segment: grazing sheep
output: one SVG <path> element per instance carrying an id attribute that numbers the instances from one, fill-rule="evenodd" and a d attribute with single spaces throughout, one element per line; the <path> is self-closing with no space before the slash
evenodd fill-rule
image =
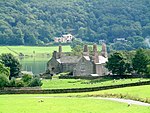
<path id="1" fill-rule="evenodd" d="M 37 101 L 39 102 L 43 102 L 45 101 L 41 99 L 39 100 Z"/>
<path id="2" fill-rule="evenodd" d="M 128 107 L 132 106 L 131 105 L 131 103 L 128 103 Z"/>

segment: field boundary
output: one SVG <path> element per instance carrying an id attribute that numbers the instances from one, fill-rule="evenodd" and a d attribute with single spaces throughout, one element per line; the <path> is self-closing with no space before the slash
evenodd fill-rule
<path id="1" fill-rule="evenodd" d="M 0 90 L 0 94 L 50 94 L 65 93 L 72 93 L 87 92 L 96 91 L 105 90 L 119 88 L 130 87 L 137 86 L 146 85 L 150 85 L 150 81 L 144 81 L 146 82 L 141 82 L 131 83 L 118 85 L 104 86 L 97 87 L 83 88 L 78 88 L 62 89 L 39 89 L 33 88 L 32 90 L 32 88 L 29 90 L 21 88 L 1 88 Z"/>

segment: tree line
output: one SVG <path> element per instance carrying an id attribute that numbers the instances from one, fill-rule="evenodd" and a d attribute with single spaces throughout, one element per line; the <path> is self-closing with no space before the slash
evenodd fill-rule
<path id="1" fill-rule="evenodd" d="M 122 77 L 125 75 L 130 75 L 134 74 L 139 75 L 150 75 L 150 59 L 149 54 L 146 50 L 142 49 L 137 49 L 135 53 L 131 52 L 133 53 L 125 52 L 116 52 L 112 53 L 108 59 L 108 63 L 107 61 L 106 66 L 111 73 L 115 75 L 118 75 Z"/>
<path id="2" fill-rule="evenodd" d="M 149 47 L 145 41 L 150 39 L 150 1 L 148 0 L 87 0 L 42 0 L 44 1 L 38 0 L 1 0 L 0 3 L 0 45 L 41 45 L 52 42 L 55 36 L 60 36 L 66 33 L 72 33 L 75 37 L 80 38 L 84 41 L 93 42 L 99 42 L 99 40 L 104 40 L 108 43 L 113 43 L 112 48 L 120 50 L 130 50 L 135 49 L 140 47 L 145 48 Z M 114 43 L 115 38 L 125 38 L 126 42 L 124 43 Z"/>

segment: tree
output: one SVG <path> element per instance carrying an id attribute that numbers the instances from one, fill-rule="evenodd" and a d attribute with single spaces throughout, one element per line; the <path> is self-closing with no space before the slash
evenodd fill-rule
<path id="1" fill-rule="evenodd" d="M 73 39 L 73 40 L 70 46 L 71 46 L 72 49 L 76 47 L 77 46 L 83 46 L 83 43 L 81 39 L 78 39 L 77 38 Z"/>
<path id="2" fill-rule="evenodd" d="M 72 48 L 72 54 L 75 55 L 80 56 L 81 55 L 83 50 L 82 46 L 78 45 L 76 47 Z"/>
<path id="3" fill-rule="evenodd" d="M 9 78 L 8 80 L 10 73 L 9 68 L 5 67 L 4 64 L 0 63 L 0 87 L 3 87 L 8 86 L 9 82 Z"/>
<path id="4" fill-rule="evenodd" d="M 146 73 L 147 68 L 147 64 L 148 65 L 150 61 L 149 61 L 148 57 L 143 49 L 138 49 L 136 52 L 136 53 L 133 59 L 132 60 L 133 69 L 139 74 L 143 74 Z"/>
<path id="5" fill-rule="evenodd" d="M 106 66 L 108 69 L 108 70 L 112 72 L 112 74 L 116 74 L 122 76 L 126 71 L 126 61 L 124 60 L 126 60 L 122 53 L 118 52 L 113 53 L 108 59 L 108 63 L 107 61 Z"/>
<path id="6" fill-rule="evenodd" d="M 4 87 L 9 85 L 9 80 L 7 76 L 3 74 L 0 74 L 0 87 Z"/>
<path id="7" fill-rule="evenodd" d="M 147 66 L 147 74 L 150 75 L 150 64 L 148 65 Z"/>
<path id="8" fill-rule="evenodd" d="M 21 65 L 19 61 L 17 61 L 19 60 L 15 58 L 12 54 L 8 53 L 9 54 L 2 54 L 0 57 L 0 58 L 2 62 L 5 66 L 10 68 L 10 78 L 13 77 L 17 77 L 19 74 L 21 70 Z"/>
<path id="9" fill-rule="evenodd" d="M 10 75 L 10 68 L 4 66 L 4 64 L 0 63 L 0 74 L 5 74 L 8 78 Z"/>

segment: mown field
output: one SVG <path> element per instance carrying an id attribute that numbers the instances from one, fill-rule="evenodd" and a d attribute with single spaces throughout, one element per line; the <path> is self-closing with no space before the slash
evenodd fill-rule
<path id="1" fill-rule="evenodd" d="M 146 86 L 141 86 L 122 88 L 108 90 L 91 92 L 75 93 L 54 94 L 29 94 L 9 95 L 0 95 L 0 113 L 50 113 L 121 113 L 119 112 L 127 113 L 131 113 L 129 112 L 136 113 L 149 113 L 150 109 L 150 107 L 145 107 L 136 105 L 132 105 L 128 107 L 127 103 L 123 103 L 106 100 L 102 100 L 94 98 L 89 98 L 85 96 L 89 95 L 96 96 L 102 94 L 106 94 L 111 93 L 118 94 L 122 93 L 123 94 L 127 94 L 139 97 L 146 98 L 150 98 L 150 85 L 144 85 Z M 71 79 L 67 80 L 62 81 L 58 80 L 60 85 L 67 84 L 68 82 L 68 85 L 75 80 L 69 80 Z M 108 84 L 108 82 L 112 83 L 112 80 L 108 81 L 102 81 Z M 127 83 L 131 79 L 127 79 L 123 81 Z M 59 83 L 54 80 L 50 80 L 56 83 L 55 86 Z M 135 79 L 131 81 L 137 81 L 140 79 Z M 38 101 L 42 100 L 45 102 L 40 102 Z M 148 79 L 142 79 L 144 80 L 142 81 L 146 80 Z M 82 80 L 82 81 L 86 82 L 83 80 Z"/>
<path id="2" fill-rule="evenodd" d="M 103 86 L 116 85 L 122 84 L 133 83 L 142 81 L 146 81 L 150 80 L 150 79 L 143 79 L 139 78 L 133 79 L 115 79 L 117 80 L 113 79 L 115 80 L 111 79 L 96 79 L 92 80 L 76 79 L 59 79 L 55 78 L 51 80 L 42 80 L 43 83 L 42 88 L 45 89 L 57 89 L 72 88 L 78 88 L 93 87 Z"/>
<path id="3" fill-rule="evenodd" d="M 49 46 L 46 47 L 42 46 L 44 47 L 38 46 L 0 46 L 0 54 L 5 53 L 12 53 L 13 55 L 18 56 L 19 53 L 23 53 L 24 55 L 31 56 L 39 56 L 41 57 L 48 54 L 52 54 L 54 50 L 55 51 L 58 51 L 58 46 L 51 46 L 47 47 Z M 62 46 L 63 53 L 64 52 L 71 52 L 71 48 L 70 45 L 65 45 L 67 46 Z M 98 45 L 98 50 L 101 51 L 101 45 Z M 89 45 L 89 47 L 92 47 L 92 45 Z"/>
<path id="4" fill-rule="evenodd" d="M 88 94 L 96 94 L 94 95 L 101 94 L 111 94 L 109 93 L 116 94 L 122 94 L 126 95 L 126 94 L 136 97 L 146 98 L 150 98 L 150 85 L 145 85 L 143 86 L 138 86 L 132 87 L 120 88 L 108 90 L 103 91 L 91 92 Z"/>
<path id="5" fill-rule="evenodd" d="M 0 54 L 5 53 L 11 53 L 16 56 L 20 53 L 24 53 L 22 54 L 30 56 L 32 55 L 35 56 L 33 55 L 37 56 L 40 56 L 49 54 L 53 54 L 51 53 L 55 50 L 59 51 L 58 50 L 58 46 L 43 47 L 35 46 L 0 46 Z M 67 46 L 62 46 L 64 52 L 69 52 L 71 51 L 71 47 L 69 45 Z"/>
<path id="6" fill-rule="evenodd" d="M 127 113 L 131 113 L 129 112 L 136 113 L 149 113 L 150 109 L 149 107 L 145 107 L 141 106 L 133 105 L 129 107 L 128 107 L 126 103 L 122 103 L 105 100 L 94 99 L 90 98 L 77 98 L 59 97 L 49 97 L 49 95 L 0 95 L 0 113 L 121 113 L 119 112 Z M 42 99 L 45 102 L 40 102 L 38 101 Z"/>

